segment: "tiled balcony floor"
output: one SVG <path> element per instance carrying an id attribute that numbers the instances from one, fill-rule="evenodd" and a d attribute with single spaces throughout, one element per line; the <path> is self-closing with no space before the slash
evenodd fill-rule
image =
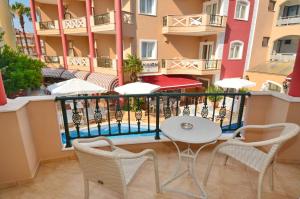
<path id="1" fill-rule="evenodd" d="M 80 169 L 77 161 L 73 159 L 67 159 L 42 164 L 36 177 L 32 182 L 14 187 L 4 189 L 0 190 L 0 199 L 6 199 L 78 199 L 83 199 L 83 183 Z M 216 159 L 206 190 L 210 199 L 256 199 L 257 173 L 249 169 L 235 161 L 230 159 L 227 166 L 223 166 L 224 157 L 220 156 Z M 263 199 L 298 199 L 300 196 L 300 165 L 282 164 L 277 163 L 275 171 L 275 191 L 270 191 L 269 180 L 269 172 L 266 176 L 264 184 L 264 188 Z M 164 198 L 169 199 L 183 199 L 188 198 L 176 193 L 167 193 L 155 194 L 154 178 L 152 162 L 147 162 L 140 171 L 129 187 L 129 199 L 160 199 Z M 166 179 L 171 173 L 176 163 L 177 154 L 174 147 L 169 143 L 152 144 L 134 145 L 124 147 L 132 151 L 139 151 L 145 148 L 153 148 L 158 152 L 160 179 Z M 90 189 L 90 198 L 105 199 L 114 199 L 119 197 L 115 194 L 103 189 L 95 184 L 91 184 Z M 212 147 L 199 154 L 197 171 L 201 180 L 202 179 Z M 172 186 L 179 187 L 189 190 L 194 190 L 191 181 L 187 176 L 176 181 Z"/>

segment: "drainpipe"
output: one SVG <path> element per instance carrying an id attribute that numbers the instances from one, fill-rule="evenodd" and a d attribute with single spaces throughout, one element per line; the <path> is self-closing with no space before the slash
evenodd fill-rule
<path id="1" fill-rule="evenodd" d="M 30 8 L 31 8 L 30 10 L 32 21 L 34 33 L 35 45 L 38 58 L 41 59 L 42 54 L 41 50 L 40 39 L 39 35 L 37 34 L 36 23 L 37 19 L 36 18 L 35 0 L 30 0 Z"/>
<path id="2" fill-rule="evenodd" d="M 124 84 L 123 71 L 123 42 L 122 23 L 122 1 L 120 0 L 115 0 L 115 20 L 116 38 L 116 42 L 117 60 L 117 73 L 118 77 L 119 85 L 120 86 Z"/>
<path id="3" fill-rule="evenodd" d="M 295 97 L 300 97 L 300 42 L 299 40 L 297 54 L 295 62 L 294 69 L 292 75 L 292 79 L 290 85 L 289 91 L 289 95 Z"/>
<path id="4" fill-rule="evenodd" d="M 1 71 L 0 73 L 0 106 L 3 105 L 7 104 L 7 98 L 5 90 L 3 81 Z"/>
<path id="5" fill-rule="evenodd" d="M 67 59 L 68 54 L 67 53 L 67 42 L 66 35 L 64 33 L 63 27 L 64 11 L 63 0 L 57 0 L 58 7 L 58 11 L 59 19 L 58 18 L 59 24 L 59 29 L 62 43 L 63 51 L 63 59 L 64 67 L 67 71 L 68 68 Z"/>
<path id="6" fill-rule="evenodd" d="M 91 16 L 93 16 L 92 9 L 92 0 L 86 0 L 86 10 L 87 16 L 86 14 L 87 28 L 89 44 L 89 53 L 90 67 L 90 71 L 91 73 L 94 72 L 94 59 L 95 55 L 94 38 L 94 34 L 91 29 L 91 25 L 90 20 Z"/>

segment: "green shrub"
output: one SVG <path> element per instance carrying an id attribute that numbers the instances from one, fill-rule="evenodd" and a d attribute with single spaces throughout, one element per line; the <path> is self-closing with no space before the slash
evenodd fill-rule
<path id="1" fill-rule="evenodd" d="M 0 67 L 3 77 L 4 85 L 7 93 L 9 97 L 10 96 L 22 90 L 39 88 L 41 84 L 43 79 L 41 71 L 42 67 L 44 67 L 44 63 L 38 60 L 33 59 L 27 56 L 18 51 L 12 49 L 5 44 L 0 50 Z"/>
<path id="2" fill-rule="evenodd" d="M 221 88 L 214 86 L 210 86 L 206 89 L 206 93 L 224 93 L 224 90 Z M 214 102 L 219 102 L 224 98 L 221 96 L 216 96 L 218 97 L 212 96 L 208 96 L 209 101 Z"/>

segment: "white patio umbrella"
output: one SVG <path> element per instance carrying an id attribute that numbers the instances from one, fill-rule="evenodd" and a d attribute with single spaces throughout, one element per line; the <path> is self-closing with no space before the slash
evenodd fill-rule
<path id="1" fill-rule="evenodd" d="M 120 94 L 122 95 L 139 94 L 149 94 L 154 92 L 160 89 L 160 86 L 154 84 L 139 82 L 135 82 L 133 83 L 125 84 L 125 85 L 117 87 L 114 90 Z"/>
<path id="2" fill-rule="evenodd" d="M 232 88 L 236 89 L 247 88 L 256 86 L 256 83 L 245 79 L 235 78 L 225 78 L 225 79 L 215 82 L 215 85 L 224 88 Z"/>
<path id="3" fill-rule="evenodd" d="M 75 78 L 68 80 L 58 83 L 53 84 L 47 87 L 47 88 L 51 93 L 53 95 L 81 95 L 85 94 L 102 93 L 106 92 L 108 91 L 104 88 L 95 84 L 76 78 Z"/>

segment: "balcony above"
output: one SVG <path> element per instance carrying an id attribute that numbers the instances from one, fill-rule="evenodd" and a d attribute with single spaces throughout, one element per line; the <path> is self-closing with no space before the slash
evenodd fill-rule
<path id="1" fill-rule="evenodd" d="M 163 74 L 179 74 L 200 75 L 209 75 L 218 74 L 220 71 L 221 65 L 221 61 L 219 60 L 212 60 L 192 59 L 166 59 L 162 61 L 162 65 L 161 72 Z"/>
<path id="2" fill-rule="evenodd" d="M 76 35 L 87 35 L 87 28 L 86 17 L 80 17 L 82 18 L 67 19 L 63 20 L 63 26 L 64 32 L 65 34 Z"/>
<path id="3" fill-rule="evenodd" d="M 286 17 L 280 17 L 277 22 L 277 26 L 281 26 L 292 25 L 300 24 L 300 16 L 290 16 Z"/>
<path id="4" fill-rule="evenodd" d="M 193 15 L 171 16 L 165 16 L 163 19 L 163 24 L 162 33 L 165 34 L 181 35 L 194 36 L 200 36 L 207 35 L 216 34 L 219 32 L 224 32 L 225 30 L 226 23 L 227 19 L 225 16 L 213 15 L 202 14 L 198 14 L 197 15 Z"/>
<path id="5" fill-rule="evenodd" d="M 61 56 L 48 56 L 46 55 L 42 57 L 42 61 L 46 63 L 45 64 L 48 66 L 46 67 L 56 68 L 60 68 L 64 65 L 63 62 L 63 57 Z"/>
<path id="6" fill-rule="evenodd" d="M 90 17 L 92 32 L 94 32 L 100 34 L 115 34 L 115 12 L 113 11 L 99 15 L 91 16 L 91 19 Z M 133 23 L 134 25 L 134 17 L 133 13 L 123 11 L 123 32 L 125 36 L 133 36 L 134 34 Z"/>
<path id="7" fill-rule="evenodd" d="M 39 35 L 54 36 L 58 36 L 60 35 L 59 28 L 58 20 L 53 20 L 55 21 L 38 22 L 36 22 L 36 27 L 38 36 Z"/>
<path id="8" fill-rule="evenodd" d="M 76 57 L 68 56 L 67 59 L 68 68 L 72 70 L 79 70 L 86 71 L 90 71 L 90 61 L 88 57 Z"/>
<path id="9" fill-rule="evenodd" d="M 108 74 L 117 75 L 116 63 L 116 59 L 104 58 L 100 57 L 96 57 L 95 59 L 94 57 L 94 68 L 95 72 L 103 73 L 104 74 Z"/>

